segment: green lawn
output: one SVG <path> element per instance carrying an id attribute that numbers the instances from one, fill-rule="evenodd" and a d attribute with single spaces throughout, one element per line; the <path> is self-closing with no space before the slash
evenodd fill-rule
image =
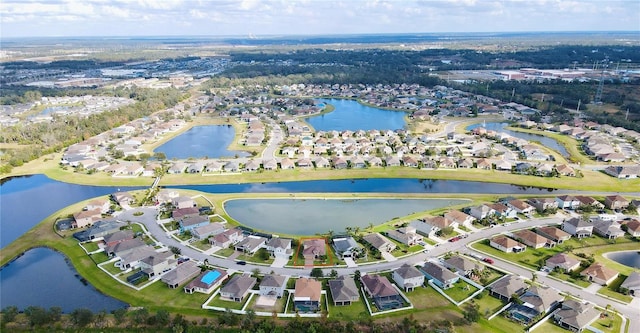
<path id="1" fill-rule="evenodd" d="M 266 249 L 260 249 L 253 255 L 246 254 L 242 254 L 237 257 L 237 260 L 240 260 L 254 263 L 263 264 L 269 264 L 273 263 L 274 259 L 267 254 L 267 255 L 263 257 L 264 256 L 257 252 L 266 252 Z M 262 259 L 265 258 L 267 259 Z"/>
<path id="2" fill-rule="evenodd" d="M 216 295 L 207 305 L 212 306 L 224 308 L 226 308 L 238 310 L 242 309 L 243 306 L 246 301 L 246 297 L 243 302 L 238 302 L 226 300 L 221 299 L 220 295 Z"/>
<path id="3" fill-rule="evenodd" d="M 459 302 L 465 299 L 474 293 L 479 289 L 463 280 L 459 280 L 459 281 L 455 283 L 453 287 L 445 290 L 444 291 L 447 295 L 457 302 Z"/>
<path id="4" fill-rule="evenodd" d="M 504 317 L 499 315 L 490 320 L 483 318 L 480 319 L 479 322 L 469 326 L 462 326 L 459 330 L 456 326 L 456 331 L 473 333 L 477 332 L 506 333 L 520 333 L 525 331 L 525 327 L 520 324 L 510 320 Z"/>
<path id="5" fill-rule="evenodd" d="M 95 262 L 97 264 L 107 261 L 110 259 L 104 252 L 100 252 L 90 255 L 90 256 Z"/>
<path id="6" fill-rule="evenodd" d="M 91 252 L 95 251 L 99 249 L 98 244 L 95 242 L 84 242 L 86 243 L 81 243 L 81 245 L 87 252 Z"/>
<path id="7" fill-rule="evenodd" d="M 453 305 L 443 296 L 430 286 L 426 286 L 414 289 L 414 291 L 409 292 L 405 294 L 411 302 L 415 309 L 427 309 L 434 310 L 438 308 L 458 308 Z"/>
<path id="8" fill-rule="evenodd" d="M 327 292 L 328 302 L 328 310 L 329 316 L 343 320 L 357 320 L 369 316 L 368 311 L 361 295 L 359 300 L 350 304 L 352 305 L 342 306 L 333 306 L 333 299 L 330 291 Z M 327 290 L 329 288 L 324 288 Z"/>
<path id="9" fill-rule="evenodd" d="M 631 302 L 634 298 L 632 296 L 621 294 L 618 290 L 620 286 L 628 276 L 620 274 L 612 283 L 607 286 L 602 287 L 598 292 L 599 293 L 627 303 Z"/>
<path id="10" fill-rule="evenodd" d="M 589 287 L 591 284 L 590 282 L 583 279 L 577 279 L 572 277 L 568 274 L 552 271 L 549 275 L 556 278 L 560 279 L 576 285 L 583 288 Z"/>
<path id="11" fill-rule="evenodd" d="M 227 257 L 234 253 L 236 251 L 232 248 L 225 248 L 221 249 L 214 253 L 216 254 L 223 257 Z"/>
<path id="12" fill-rule="evenodd" d="M 507 304 L 494 297 L 489 296 L 485 290 L 483 297 L 481 299 L 473 298 L 473 302 L 479 306 L 479 311 L 481 315 L 485 318 L 487 318 L 493 314 L 506 305 Z"/>
<path id="13" fill-rule="evenodd" d="M 619 316 L 610 315 L 607 317 L 602 317 L 591 324 L 591 326 L 606 333 L 619 333 L 622 320 Z M 567 333 L 571 331 L 566 330 L 555 324 L 552 320 L 548 320 L 532 332 L 537 333 Z M 587 329 L 585 332 L 589 332 Z"/>
<path id="14" fill-rule="evenodd" d="M 216 214 L 217 215 L 214 215 L 210 216 L 210 222 L 214 223 L 215 222 L 220 222 L 218 223 L 226 222 L 226 220 L 222 217 L 221 216 Z"/>
<path id="15" fill-rule="evenodd" d="M 104 269 L 110 273 L 114 275 L 116 275 L 122 273 L 122 270 L 119 268 L 114 266 L 115 262 L 111 262 L 113 263 L 107 263 L 101 266 Z"/>

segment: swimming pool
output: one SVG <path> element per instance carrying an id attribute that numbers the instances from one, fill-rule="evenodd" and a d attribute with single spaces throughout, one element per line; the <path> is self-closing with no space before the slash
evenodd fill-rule
<path id="1" fill-rule="evenodd" d="M 217 271 L 210 271 L 204 275 L 201 279 L 202 282 L 208 285 L 212 284 L 215 281 L 221 276 L 221 273 Z"/>

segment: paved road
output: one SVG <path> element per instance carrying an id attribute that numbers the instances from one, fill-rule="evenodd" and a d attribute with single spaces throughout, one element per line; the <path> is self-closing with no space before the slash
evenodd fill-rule
<path id="1" fill-rule="evenodd" d="M 268 159 L 275 158 L 277 152 L 282 141 L 283 141 L 284 137 L 282 129 L 279 124 L 277 124 L 274 120 L 269 118 L 268 122 L 269 122 L 271 128 L 270 137 L 269 141 L 266 148 L 262 152 L 261 156 L 263 160 Z"/>
<path id="2" fill-rule="evenodd" d="M 476 241 L 504 232 L 544 225 L 559 224 L 563 221 L 561 217 L 552 217 L 540 219 L 525 220 L 495 227 L 482 229 L 459 241 L 442 243 L 428 251 L 398 259 L 392 262 L 385 262 L 355 267 L 334 267 L 322 269 L 327 276 L 333 268 L 340 274 L 353 274 L 357 270 L 363 273 L 393 270 L 405 263 L 413 265 L 420 264 L 431 258 L 439 257 L 449 252 L 473 253 L 480 254 L 467 246 Z M 156 220 L 157 211 L 156 207 L 144 207 L 123 211 L 117 218 L 121 220 L 143 223 L 149 232 L 159 242 L 167 246 L 174 246 L 180 248 L 183 256 L 187 256 L 202 263 L 206 258 L 210 264 L 235 270 L 250 271 L 257 268 L 264 273 L 273 271 L 278 274 L 293 276 L 308 276 L 311 270 L 304 268 L 283 268 L 252 264 L 238 265 L 233 259 L 224 259 L 204 254 L 185 245 L 168 235 Z M 629 305 L 624 305 L 570 284 L 552 279 L 538 272 L 538 281 L 555 289 L 569 293 L 585 300 L 603 307 L 610 304 L 622 314 L 631 320 L 630 332 L 640 332 L 640 298 Z M 532 276 L 532 271 L 511 263 L 492 257 L 496 267 L 519 275 L 529 280 Z M 139 210 L 145 214 L 139 216 L 132 215 Z"/>

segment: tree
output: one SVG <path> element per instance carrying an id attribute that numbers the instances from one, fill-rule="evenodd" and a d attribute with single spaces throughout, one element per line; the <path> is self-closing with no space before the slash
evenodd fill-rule
<path id="1" fill-rule="evenodd" d="M 330 277 L 335 278 L 338 276 L 338 272 L 334 269 L 332 269 L 330 273 Z"/>
<path id="2" fill-rule="evenodd" d="M 132 312 L 131 313 L 133 324 L 137 326 L 146 323 L 147 319 L 148 319 L 149 313 L 147 309 L 145 308 L 141 308 Z"/>
<path id="3" fill-rule="evenodd" d="M 33 327 L 36 326 L 40 326 L 49 323 L 49 317 L 46 310 L 44 308 L 36 306 L 29 306 L 24 310 L 24 314 L 26 315 L 29 320 L 29 324 Z"/>
<path id="4" fill-rule="evenodd" d="M 463 311 L 463 315 L 466 320 L 470 322 L 478 322 L 480 318 L 480 314 L 478 305 L 474 304 L 467 304 L 464 310 Z"/>
<path id="5" fill-rule="evenodd" d="M 172 253 L 176 255 L 181 255 L 181 249 L 175 246 L 170 246 L 169 248 Z"/>
<path id="6" fill-rule="evenodd" d="M 3 323 L 13 322 L 15 319 L 18 313 L 19 312 L 17 307 L 15 306 L 6 306 L 2 311 L 2 323 L 5 324 Z"/>
<path id="7" fill-rule="evenodd" d="M 170 315 L 168 311 L 164 309 L 159 309 L 161 310 L 158 310 L 155 316 L 156 320 L 155 320 L 157 325 L 164 327 L 170 322 Z"/>
<path id="8" fill-rule="evenodd" d="M 92 322 L 93 322 L 94 316 L 93 312 L 91 310 L 84 308 L 80 308 L 82 309 L 75 309 L 70 315 L 71 320 L 74 325 L 81 328 L 85 327 Z"/>
<path id="9" fill-rule="evenodd" d="M 252 273 L 252 277 L 258 277 L 261 273 L 261 272 L 259 268 L 255 268 L 251 271 Z"/>
<path id="10" fill-rule="evenodd" d="M 101 328 L 105 327 L 108 323 L 107 318 L 107 314 L 105 310 L 102 310 L 95 314 L 94 319 L 94 323 L 96 327 Z"/>
<path id="11" fill-rule="evenodd" d="M 118 308 L 120 309 L 113 310 L 112 313 L 114 316 L 115 321 L 117 325 L 123 323 L 126 317 L 127 310 L 126 310 L 122 308 Z"/>
<path id="12" fill-rule="evenodd" d="M 357 281 L 359 281 L 361 277 L 361 272 L 358 270 L 357 269 L 354 273 L 354 279 Z"/>
<path id="13" fill-rule="evenodd" d="M 316 278 L 322 278 L 324 275 L 323 270 L 317 267 L 311 270 L 310 276 Z"/>

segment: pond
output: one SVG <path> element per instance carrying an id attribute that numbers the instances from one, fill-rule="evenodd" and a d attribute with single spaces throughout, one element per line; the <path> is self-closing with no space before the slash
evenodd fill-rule
<path id="1" fill-rule="evenodd" d="M 4 308 L 9 305 L 13 305 L 22 310 L 29 306 L 39 306 L 47 309 L 54 306 L 61 307 L 64 313 L 68 313 L 78 308 L 86 308 L 96 312 L 103 310 L 109 312 L 116 309 L 128 307 L 126 303 L 107 296 L 101 293 L 81 278 L 62 254 L 46 248 L 36 248 L 26 252 L 21 256 L 0 270 L 1 281 L 0 288 L 0 306 Z"/>
<path id="2" fill-rule="evenodd" d="M 202 158 L 206 157 L 211 158 L 232 157 L 236 156 L 243 157 L 250 155 L 246 152 L 238 151 L 230 151 L 227 149 L 232 142 L 235 136 L 235 129 L 229 125 L 209 125 L 205 126 L 195 126 L 165 143 L 154 150 L 154 152 L 163 152 L 168 159 L 178 158 L 176 159 Z"/>
<path id="3" fill-rule="evenodd" d="M 565 157 L 569 157 L 570 155 L 567 151 L 564 146 L 554 139 L 544 136 L 540 135 L 521 132 L 514 131 L 504 128 L 511 124 L 499 122 L 491 122 L 485 124 L 481 123 L 470 125 L 465 129 L 470 131 L 474 129 L 479 127 L 483 127 L 489 130 L 506 133 L 512 136 L 529 141 L 536 141 L 541 143 L 542 145 L 558 152 Z"/>
<path id="4" fill-rule="evenodd" d="M 640 251 L 620 251 L 618 252 L 613 252 L 605 253 L 604 256 L 609 259 L 619 263 L 623 265 L 640 269 Z"/>
<path id="5" fill-rule="evenodd" d="M 353 131 L 360 130 L 395 130 L 404 128 L 406 124 L 404 118 L 408 114 L 401 111 L 391 111 L 364 105 L 355 100 L 341 99 L 319 99 L 321 103 L 331 104 L 335 107 L 334 111 L 321 115 L 309 117 L 304 119 L 317 131 L 342 131 L 349 130 Z"/>
<path id="6" fill-rule="evenodd" d="M 306 235 L 323 234 L 332 231 L 336 233 L 341 233 L 345 231 L 345 227 L 359 227 L 363 230 L 371 224 L 376 225 L 401 217 L 415 213 L 465 203 L 469 200 L 453 199 L 358 199 L 349 198 L 305 199 L 299 198 L 297 199 L 244 199 L 230 200 L 225 203 L 224 207 L 229 216 L 241 223 L 252 228 L 271 232 L 298 235 Z"/>

